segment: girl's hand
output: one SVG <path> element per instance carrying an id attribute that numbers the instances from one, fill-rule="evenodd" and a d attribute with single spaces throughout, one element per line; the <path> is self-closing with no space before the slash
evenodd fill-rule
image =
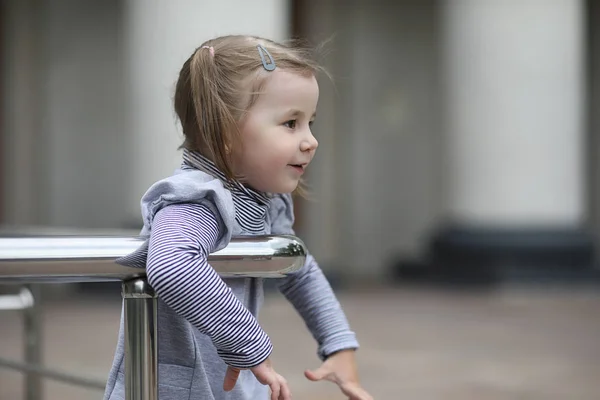
<path id="1" fill-rule="evenodd" d="M 291 394 L 288 383 L 282 376 L 275 372 L 271 365 L 270 359 L 267 359 L 262 363 L 254 367 L 250 368 L 250 370 L 261 384 L 270 386 L 271 396 L 270 400 L 291 400 Z M 230 391 L 234 388 L 240 373 L 241 369 L 229 366 L 228 367 L 226 373 L 223 387 L 225 391 Z"/>
<path id="2" fill-rule="evenodd" d="M 330 356 L 316 371 L 306 370 L 305 373 L 306 378 L 312 381 L 328 380 L 338 385 L 343 393 L 347 396 L 349 400 L 373 400 L 373 397 L 365 390 L 361 386 L 359 382 L 355 358 L 354 350 L 344 350 Z"/>

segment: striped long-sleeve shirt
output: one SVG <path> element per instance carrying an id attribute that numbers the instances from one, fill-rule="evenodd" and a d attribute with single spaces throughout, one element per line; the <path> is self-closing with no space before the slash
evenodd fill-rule
<path id="1" fill-rule="evenodd" d="M 206 260 L 208 256 L 214 248 L 218 234 L 217 220 L 206 206 L 194 204 L 170 205 L 157 213 L 154 219 L 150 240 L 146 270 L 149 283 L 164 302 L 185 318 L 199 330 L 210 337 L 222 359 L 230 365 L 242 368 L 247 368 L 260 364 L 268 357 L 272 349 L 271 342 L 254 317 L 235 296 Z"/>
<path id="2" fill-rule="evenodd" d="M 146 263 L 148 280 L 160 298 L 170 307 L 211 339 L 219 355 L 227 364 L 241 368 L 248 368 L 263 362 L 272 351 L 272 345 L 268 337 L 250 311 L 244 306 L 207 262 L 208 255 L 215 250 L 216 243 L 223 233 L 219 231 L 219 208 L 191 202 L 176 202 L 158 210 L 152 219 Z M 313 257 L 309 255 L 304 267 L 299 271 L 279 281 L 279 289 L 301 315 L 319 346 L 318 354 L 322 359 L 339 350 L 358 347 L 357 341 L 327 280 Z M 293 207 L 290 195 L 268 196 L 241 185 L 229 186 L 235 208 L 235 220 L 242 230 L 251 234 L 265 230 L 265 224 L 270 224 L 268 231 L 274 234 L 293 234 Z M 204 170 L 225 182 L 224 177 L 210 161 L 195 153 L 185 151 L 183 169 Z M 135 263 L 143 262 L 143 257 L 137 259 L 134 255 Z"/>

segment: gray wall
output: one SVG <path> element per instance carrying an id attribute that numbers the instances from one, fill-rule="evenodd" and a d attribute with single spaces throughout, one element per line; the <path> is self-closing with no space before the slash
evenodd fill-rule
<path id="1" fill-rule="evenodd" d="M 123 146 L 123 100 L 121 72 L 120 25 L 120 2 L 116 0 L 97 1 L 89 0 L 29 1 L 9 2 L 8 20 L 6 37 L 9 54 L 7 68 L 8 96 L 20 99 L 16 105 L 9 104 L 4 132 L 8 145 L 3 150 L 9 153 L 8 164 L 4 170 L 7 180 L 5 219 L 8 223 L 22 224 L 108 228 L 121 228 L 124 219 L 122 210 L 128 149 Z"/>
<path id="2" fill-rule="evenodd" d="M 48 156 L 49 171 L 46 188 L 49 202 L 48 224 L 55 225 L 109 227 L 117 227 L 124 221 L 121 210 L 124 194 L 127 147 L 122 124 L 123 118 L 123 83 L 121 79 L 120 16 L 119 1 L 68 0 L 57 2 L 47 2 L 46 42 L 45 115 L 44 132 L 51 140 L 46 139 Z"/>
<path id="3" fill-rule="evenodd" d="M 309 221 L 303 233 L 309 246 L 325 268 L 337 269 L 341 272 L 369 278 L 384 275 L 390 258 L 398 253 L 409 256 L 418 255 L 422 250 L 422 240 L 426 238 L 439 216 L 441 189 L 439 160 L 442 136 L 438 125 L 439 105 L 437 101 L 438 93 L 436 17 L 434 4 L 430 1 L 395 2 L 391 1 L 352 1 L 335 4 L 316 1 L 309 2 L 304 20 L 315 41 L 322 41 L 334 34 L 333 46 L 336 50 L 329 56 L 329 66 L 335 78 L 335 90 L 329 87 L 323 89 L 318 121 L 315 127 L 320 146 L 310 178 L 316 200 L 306 204 Z"/>

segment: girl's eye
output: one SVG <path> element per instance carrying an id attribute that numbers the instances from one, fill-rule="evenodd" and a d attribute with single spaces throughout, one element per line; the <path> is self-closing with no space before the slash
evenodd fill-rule
<path id="1" fill-rule="evenodd" d="M 285 121 L 284 126 L 285 126 L 291 129 L 295 129 L 296 125 L 296 120 L 290 120 L 286 122 Z"/>

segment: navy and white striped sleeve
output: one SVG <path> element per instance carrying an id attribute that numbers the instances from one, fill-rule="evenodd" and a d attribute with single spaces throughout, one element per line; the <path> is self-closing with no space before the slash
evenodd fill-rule
<path id="1" fill-rule="evenodd" d="M 305 265 L 300 271 L 283 279 L 279 286 L 281 293 L 286 297 L 299 313 L 318 344 L 318 355 L 321 359 L 325 359 L 332 354 L 339 351 L 349 349 L 358 349 L 359 345 L 355 333 L 351 330 L 344 312 L 327 279 L 313 257 L 308 255 Z"/>
<path id="2" fill-rule="evenodd" d="M 309 254 L 303 267 L 298 271 L 281 280 L 278 286 L 280 291 L 299 313 L 318 344 L 318 356 L 323 359 L 336 352 L 348 349 L 358 349 L 359 345 L 355 334 L 351 329 L 344 312 L 329 283 L 315 259 Z M 272 234 L 294 234 L 293 225 L 294 220 L 292 199 L 290 195 L 281 195 L 275 198 L 271 210 L 271 224 Z"/>
<path id="3" fill-rule="evenodd" d="M 210 337 L 216 347 L 221 358 L 229 365 L 240 368 L 250 368 L 263 362 L 272 352 L 272 343 L 254 317 L 235 296 L 230 289 L 208 263 L 207 258 L 215 246 L 219 232 L 217 221 L 208 207 L 198 204 L 175 204 L 161 209 L 154 217 L 150 238 L 146 270 L 149 283 L 164 302 L 203 333 Z"/>

